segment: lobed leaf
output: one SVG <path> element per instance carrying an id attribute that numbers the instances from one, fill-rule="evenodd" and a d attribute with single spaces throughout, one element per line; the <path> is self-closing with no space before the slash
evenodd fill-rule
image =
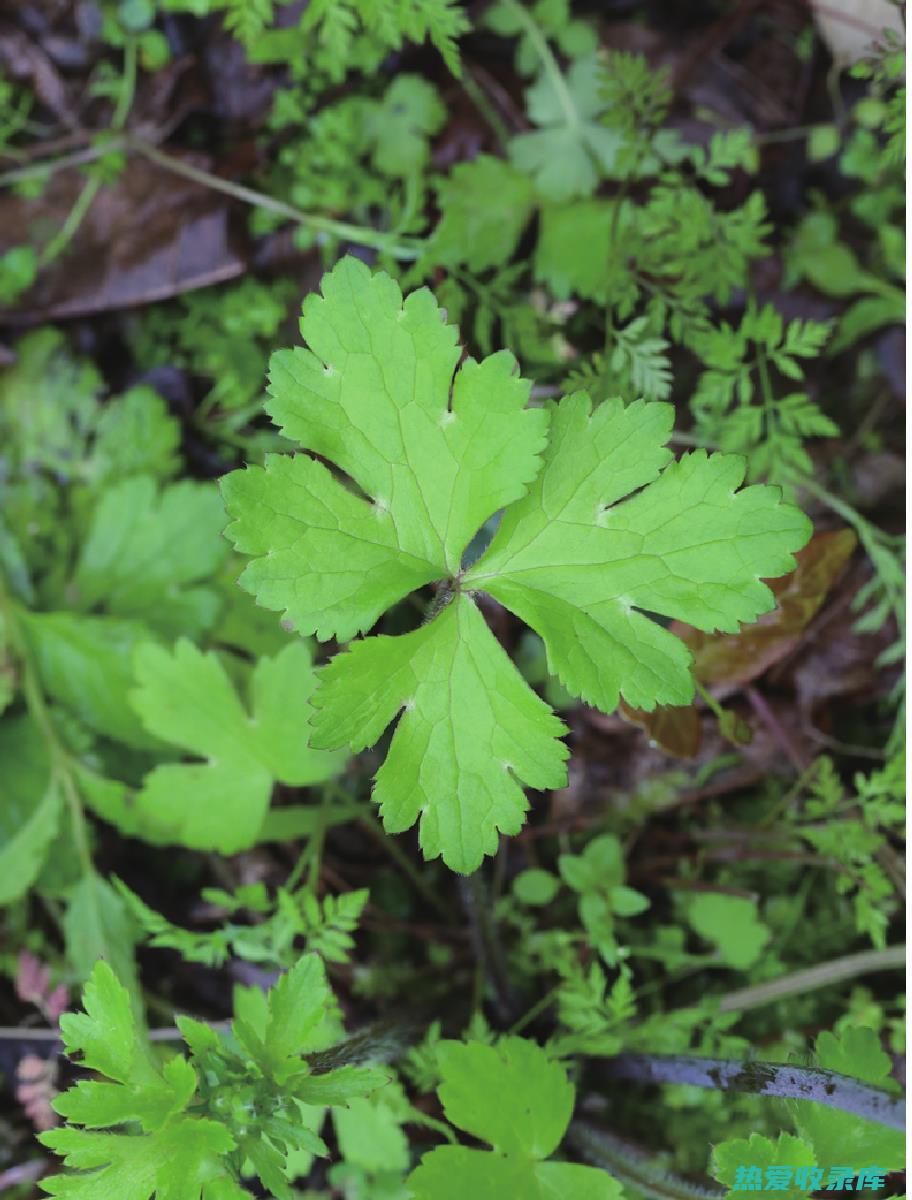
<path id="1" fill-rule="evenodd" d="M 498 832 L 518 833 L 528 806 L 521 784 L 541 788 L 562 786 L 567 749 L 558 739 L 566 728 L 545 703 L 531 691 L 485 623 L 472 599 L 459 595 L 433 621 L 402 637 L 378 636 L 356 643 L 324 669 L 316 696 L 311 741 L 317 747 L 347 746 L 356 751 L 375 742 L 389 723 L 402 711 L 385 763 L 377 773 L 374 796 L 388 832 L 402 832 L 420 819 L 420 843 L 427 858 L 441 855 L 450 868 L 468 874 L 496 849 Z"/>

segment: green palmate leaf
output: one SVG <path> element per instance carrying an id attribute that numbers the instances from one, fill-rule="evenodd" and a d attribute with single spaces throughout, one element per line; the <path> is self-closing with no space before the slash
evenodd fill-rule
<path id="1" fill-rule="evenodd" d="M 757 904 L 748 898 L 717 893 L 703 893 L 695 897 L 688 911 L 688 920 L 700 936 L 715 944 L 723 961 L 732 966 L 745 969 L 755 962 L 770 938 L 770 931 L 757 917 Z"/>
<path id="2" fill-rule="evenodd" d="M 331 1013 L 334 1003 L 320 959 L 306 954 L 266 993 L 254 988 L 240 990 L 235 997 L 235 1017 L 230 1031 L 218 1030 L 193 1019 L 178 1017 L 177 1023 L 189 1049 L 189 1058 L 174 1055 L 160 1067 L 138 1028 L 128 993 L 105 962 L 96 963 L 84 992 L 84 1013 L 64 1015 L 60 1023 L 68 1054 L 104 1078 L 82 1080 L 55 1100 L 54 1108 L 70 1122 L 87 1128 L 54 1130 L 43 1137 L 44 1143 L 65 1157 L 67 1165 L 92 1173 L 54 1177 L 41 1185 L 53 1195 L 110 1200 L 150 1200 L 234 1200 L 247 1194 L 234 1182 L 247 1161 L 276 1200 L 292 1200 L 289 1182 L 307 1155 L 327 1153 L 308 1105 L 344 1105 L 385 1085 L 388 1075 L 375 1067 L 350 1065 L 316 1075 L 302 1054 L 325 1046 L 339 1037 L 338 1022 Z M 128 1132 L 111 1131 L 126 1124 Z"/>
<path id="3" fill-rule="evenodd" d="M 566 728 L 527 685 L 487 626 L 472 600 L 460 595 L 434 621 L 403 637 L 376 637 L 354 644 L 348 652 L 336 658 L 322 674 L 312 739 L 315 746 L 345 743 L 357 750 L 373 743 L 403 709 L 387 759 L 377 774 L 374 794 L 389 832 L 407 830 L 420 817 L 421 848 L 429 859 L 441 855 L 453 869 L 470 871 L 497 846 L 497 832 L 517 833 L 528 806 L 521 784 L 543 789 L 562 785 L 567 748 L 557 739 Z"/>
<path id="4" fill-rule="evenodd" d="M 213 624 L 220 604 L 215 590 L 190 586 L 211 576 L 230 550 L 219 536 L 225 520 L 219 495 L 214 486 L 186 480 L 159 490 L 152 477 L 142 476 L 123 481 L 105 491 L 95 512 L 73 576 L 74 607 L 87 611 L 99 607 L 116 616 L 142 618 L 165 635 L 199 634 Z"/>
<path id="5" fill-rule="evenodd" d="M 270 414 L 286 436 L 337 464 L 365 494 L 356 495 L 313 458 L 267 456 L 267 466 L 233 473 L 222 480 L 227 509 L 235 519 L 226 532 L 242 552 L 258 556 L 240 578 L 265 606 L 283 611 L 299 632 L 343 639 L 369 627 L 388 606 L 419 586 L 459 570 L 463 552 L 480 525 L 499 508 L 517 498 L 534 475 L 546 438 L 547 418 L 542 411 L 524 410 L 530 386 L 515 375 L 515 359 L 503 352 L 478 363 L 468 359 L 453 378 L 460 355 L 455 329 L 446 325 L 430 293 L 422 289 L 403 300 L 393 280 L 348 257 L 323 280 L 323 297 L 311 295 L 305 304 L 301 331 L 312 349 L 279 352 L 272 358 Z"/>
<path id="6" fill-rule="evenodd" d="M 855 1168 L 878 1166 L 887 1170 L 901 1169 L 904 1164 L 905 1139 L 902 1132 L 845 1112 L 826 1110 L 810 1101 L 788 1101 L 798 1130 L 813 1146 L 819 1163 L 830 1165 L 850 1164 Z M 894 1091 L 898 1088 L 892 1077 L 892 1061 L 882 1047 L 879 1035 L 866 1026 L 849 1026 L 837 1035 L 828 1031 L 820 1034 L 815 1045 L 816 1062 L 822 1068 L 857 1078 L 879 1087 Z"/>
<path id="7" fill-rule="evenodd" d="M 3 768 L 0 783 L 0 904 L 7 904 L 27 891 L 38 875 L 50 846 L 56 836 L 61 814 L 62 800 L 58 787 L 52 780 L 47 745 L 39 730 L 28 716 L 0 720 L 0 762 Z"/>
<path id="8" fill-rule="evenodd" d="M 88 471 L 94 483 L 98 484 L 137 475 L 151 475 L 157 478 L 167 478 L 174 474 L 180 463 L 179 455 L 181 432 L 180 424 L 169 412 L 164 400 L 149 386 L 137 386 L 105 405 L 98 417 Z"/>
<path id="9" fill-rule="evenodd" d="M 487 591 L 533 627 L 544 640 L 550 669 L 572 694 L 610 711 L 621 696 L 639 708 L 691 700 L 690 651 L 646 613 L 681 619 L 700 629 L 732 631 L 774 605 L 763 579 L 788 572 L 810 524 L 767 486 L 736 491 L 744 477 L 743 459 L 697 452 L 675 463 L 665 446 L 674 413 L 667 405 L 611 401 L 593 413 L 587 396 L 578 394 L 551 408 L 552 441 L 540 459 L 550 412 L 523 408 L 528 392 L 507 353 L 465 363 L 452 378 L 459 352 L 428 291 L 417 291 L 404 302 L 391 279 L 346 258 L 324 279 L 324 297 L 308 297 L 301 328 L 312 348 L 273 357 L 271 413 L 286 435 L 345 470 L 360 494 L 310 456 L 279 457 L 227 477 L 222 486 L 233 522 L 228 531 L 240 550 L 255 556 L 240 580 L 263 605 L 283 611 L 300 632 L 344 638 L 369 627 L 392 602 L 436 579 L 442 612 L 405 637 L 371 637 L 331 662 L 314 697 L 313 746 L 367 747 L 403 712 L 375 791 L 388 830 L 402 830 L 421 818 L 421 845 L 459 871 L 472 871 L 495 846 L 497 830 L 518 830 L 527 804 L 519 786 L 557 787 L 564 778 L 560 722 L 522 680 L 482 620 L 472 595 Z M 507 509 L 488 551 L 467 571 L 461 561 L 473 534 L 500 507 Z"/>
<path id="10" fill-rule="evenodd" d="M 824 1171 L 811 1171 L 817 1164 L 813 1148 L 806 1142 L 786 1132 L 781 1132 L 776 1143 L 767 1137 L 754 1133 L 749 1139 L 739 1138 L 728 1139 L 713 1147 L 712 1169 L 714 1177 L 729 1188 L 729 1196 L 743 1198 L 746 1192 L 754 1190 L 773 1190 L 785 1200 L 797 1200 L 822 1186 Z"/>
<path id="11" fill-rule="evenodd" d="M 437 1053 L 442 1081 L 438 1090 L 448 1121 L 492 1146 L 491 1152 L 452 1146 L 440 1147 L 428 1153 L 407 1181 L 416 1200 L 448 1200 L 470 1195 L 486 1200 L 511 1196 L 540 1200 L 617 1200 L 621 1193 L 620 1184 L 598 1168 L 543 1161 L 556 1151 L 569 1123 L 576 1095 L 563 1067 L 550 1059 L 535 1043 L 509 1036 L 493 1046 L 476 1043 L 440 1042 Z"/>
<path id="12" fill-rule="evenodd" d="M 542 471 L 527 495 L 507 511 L 487 552 L 466 574 L 462 586 L 487 590 L 534 628 L 545 641 L 550 669 L 572 693 L 609 712 L 616 707 L 620 693 L 632 705 L 650 709 L 657 703 L 686 704 L 693 694 L 689 652 L 678 639 L 644 615 L 645 611 L 683 620 L 698 628 L 732 631 L 773 607 L 773 595 L 760 578 L 782 575 L 794 566 L 793 554 L 810 536 L 810 524 L 799 511 L 781 504 L 778 489 L 756 486 L 736 491 L 744 477 L 744 461 L 738 457 L 694 452 L 675 463 L 665 446 L 674 412 L 664 404 L 606 402 L 593 413 L 586 395 L 566 398 L 554 411 L 551 442 Z M 644 489 L 620 504 L 628 491 Z"/>
<path id="13" fill-rule="evenodd" d="M 70 890 L 63 926 L 68 956 L 80 978 L 86 978 L 101 958 L 110 964 L 119 979 L 129 988 L 138 1013 L 141 993 L 133 957 L 136 932 L 122 899 L 106 881 L 93 871 L 83 876 Z"/>
<path id="14" fill-rule="evenodd" d="M 548 200 L 561 201 L 592 194 L 601 175 L 610 170 L 624 144 L 623 135 L 599 122 L 597 118 L 604 108 L 600 87 L 602 69 L 595 55 L 573 62 L 566 75 L 544 71 L 526 96 L 529 116 L 540 129 L 514 137 L 509 147 L 510 159 L 519 169 L 531 175 L 540 194 Z"/>
<path id="15" fill-rule="evenodd" d="M 618 232 L 614 227 L 614 205 L 597 199 L 565 204 L 553 204 L 543 207 L 541 228 L 534 259 L 535 278 L 549 287 L 558 299 L 566 299 L 573 295 L 605 302 L 612 284 L 610 261 Z"/>
<path id="16" fill-rule="evenodd" d="M 104 813 L 126 830 L 155 841 L 179 842 L 190 847 L 232 853 L 255 843 L 266 814 L 274 780 L 298 786 L 328 778 L 341 764 L 341 757 L 308 747 L 305 727 L 315 680 L 308 648 L 299 642 L 289 644 L 273 658 L 259 660 L 251 676 L 251 715 L 247 713 L 219 659 L 182 639 L 171 653 L 155 645 L 143 646 L 136 656 L 136 689 L 130 697 L 146 728 L 155 736 L 206 760 L 200 763 L 163 764 L 152 769 L 134 802 Z"/>
<path id="17" fill-rule="evenodd" d="M 221 1124 L 203 1119 L 185 1119 L 152 1135 L 135 1137 L 65 1128 L 40 1135 L 43 1143 L 63 1157 L 65 1164 L 88 1173 L 54 1177 L 41 1181 L 41 1186 L 49 1195 L 82 1200 L 164 1200 L 238 1200 L 249 1195 L 222 1174 L 219 1158 L 235 1146 L 230 1134 Z"/>
<path id="18" fill-rule="evenodd" d="M 71 1122 L 93 1129 L 137 1121 L 144 1131 L 139 1136 L 65 1128 L 42 1134 L 43 1143 L 64 1157 L 65 1164 L 90 1173 L 52 1177 L 40 1185 L 51 1195 L 99 1200 L 147 1200 L 154 1195 L 160 1200 L 200 1200 L 202 1185 L 225 1174 L 219 1159 L 236 1144 L 227 1129 L 213 1122 L 184 1115 L 196 1089 L 196 1074 L 185 1058 L 172 1058 L 160 1072 L 137 1028 L 129 995 L 106 962 L 97 962 L 84 990 L 84 1013 L 63 1015 L 60 1022 L 67 1053 L 107 1078 L 108 1082 L 84 1080 L 58 1097 L 53 1106 Z"/>
<path id="19" fill-rule="evenodd" d="M 421 170 L 426 164 L 429 154 L 428 137 L 439 130 L 446 117 L 446 111 L 434 87 L 418 75 L 397 75 L 387 90 L 370 124 L 371 132 L 375 139 L 374 160 L 377 166 L 387 174 L 405 176 Z"/>
<path id="20" fill-rule="evenodd" d="M 529 178 L 505 161 L 482 154 L 471 162 L 459 163 L 438 186 L 438 200 L 441 210 L 441 216 L 428 251 L 431 262 L 452 266 L 465 263 L 472 271 L 480 272 L 506 263 L 512 255 L 532 212 L 534 196 Z"/>

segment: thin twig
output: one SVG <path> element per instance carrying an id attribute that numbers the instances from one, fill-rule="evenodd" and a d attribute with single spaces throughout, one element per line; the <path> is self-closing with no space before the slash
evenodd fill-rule
<path id="1" fill-rule="evenodd" d="M 480 870 L 471 875 L 459 877 L 459 892 L 469 921 L 470 937 L 477 961 L 485 977 L 491 984 L 494 1002 L 500 1020 L 508 1023 L 516 1018 L 516 1000 L 510 981 L 505 959 L 491 911 L 489 898 Z"/>
<path id="2" fill-rule="evenodd" d="M 803 994 L 815 989 L 844 982 L 864 974 L 904 967 L 907 948 L 903 945 L 867 951 L 846 956 L 763 983 L 734 991 L 723 997 L 719 1006 L 721 1012 L 739 1011 L 760 1006 L 788 996 Z"/>
<path id="3" fill-rule="evenodd" d="M 220 177 L 163 152 L 141 138 L 131 137 L 127 142 L 127 147 L 164 169 L 178 176 L 229 196 L 251 206 L 269 211 L 317 231 L 362 245 L 382 250 L 401 260 L 413 260 L 418 258 L 423 244 L 416 240 L 396 239 L 383 231 L 355 225 L 302 210 L 266 194 Z"/>

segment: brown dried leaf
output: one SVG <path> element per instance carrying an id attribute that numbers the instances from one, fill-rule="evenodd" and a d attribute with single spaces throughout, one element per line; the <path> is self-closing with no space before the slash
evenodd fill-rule
<path id="1" fill-rule="evenodd" d="M 4 321 L 26 324 L 149 303 L 240 275 L 245 269 L 245 258 L 232 246 L 229 231 L 230 201 L 205 186 L 181 179 L 137 156 L 130 158 L 115 184 L 101 188 L 68 249 L 40 275 L 36 285 L 16 303 L 15 310 L 2 312 Z M 5 245 L 45 243 L 64 222 L 85 182 L 81 175 L 71 169 L 54 176 L 41 199 L 27 199 L 10 193 L 0 194 L 0 227 Z M 195 155 L 196 165 L 209 166 Z"/>
<path id="2" fill-rule="evenodd" d="M 4 23 L 0 27 L 0 67 L 14 79 L 28 82 L 38 98 L 59 120 L 73 130 L 80 124 L 73 114 L 64 84 L 60 75 L 48 55 L 22 31 Z"/>
<path id="3" fill-rule="evenodd" d="M 622 700 L 618 710 L 628 721 L 641 727 L 648 735 L 652 743 L 670 755 L 690 758 L 697 755 L 701 742 L 701 731 L 699 715 L 695 706 L 659 706 L 652 712 L 632 708 Z"/>
<path id="4" fill-rule="evenodd" d="M 769 585 L 778 602 L 776 608 L 736 634 L 705 634 L 688 626 L 675 624 L 674 630 L 694 653 L 696 677 L 703 683 L 709 685 L 723 684 L 731 687 L 742 686 L 756 678 L 782 659 L 796 647 L 804 630 L 819 610 L 827 594 L 841 573 L 857 544 L 857 537 L 851 529 L 816 534 L 804 549 L 796 555 L 797 568 L 789 575 L 770 581 Z"/>
<path id="5" fill-rule="evenodd" d="M 856 535 L 851 529 L 816 534 L 804 549 L 796 555 L 797 567 L 791 574 L 768 582 L 778 602 L 776 608 L 736 634 L 705 634 L 677 621 L 670 627 L 694 652 L 694 674 L 701 683 L 735 688 L 745 685 L 765 672 L 796 648 L 803 632 L 819 610 L 827 594 L 843 570 L 857 543 Z M 625 717 L 645 730 L 653 743 L 670 755 L 694 758 L 701 744 L 701 726 L 695 705 L 681 707 L 659 706 L 651 713 L 633 709 L 622 702 L 619 710 Z"/>

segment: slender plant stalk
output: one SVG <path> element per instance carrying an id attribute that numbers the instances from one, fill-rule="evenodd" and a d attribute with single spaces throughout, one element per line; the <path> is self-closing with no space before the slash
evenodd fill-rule
<path id="1" fill-rule="evenodd" d="M 545 37 L 531 13 L 519 0 L 504 0 L 516 19 L 520 22 L 538 54 L 544 69 L 555 91 L 569 127 L 577 127 L 580 122 L 579 113 L 559 65 Z"/>
<path id="2" fill-rule="evenodd" d="M 148 142 L 132 136 L 127 142 L 128 148 L 174 174 L 255 207 L 269 211 L 324 234 L 383 251 L 400 260 L 416 260 L 424 246 L 420 240 L 396 238 L 382 231 L 352 224 L 302 210 L 266 194 L 222 178 L 163 152 Z"/>
<path id="3" fill-rule="evenodd" d="M 97 172 L 87 179 L 63 226 L 45 247 L 39 259 L 39 266 L 45 267 L 55 260 L 66 248 L 76 234 L 103 184 L 103 177 Z M 137 66 L 137 43 L 135 37 L 129 37 L 126 43 L 124 53 L 124 65 L 119 94 L 111 122 L 111 129 L 116 133 L 122 133 L 131 109 L 135 93 Z M 104 144 L 104 153 L 111 153 L 110 144 Z"/>
<path id="4" fill-rule="evenodd" d="M 470 938 L 477 961 L 485 977 L 491 984 L 499 1017 L 503 1021 L 509 1021 L 515 1012 L 515 1000 L 502 948 L 490 905 L 490 899 L 480 870 L 471 875 L 459 877 L 460 894 L 469 922 Z"/>
<path id="5" fill-rule="evenodd" d="M 905 1127 L 905 1100 L 854 1078 L 823 1069 L 762 1062 L 748 1062 L 675 1055 L 625 1053 L 602 1061 L 602 1070 L 609 1077 L 647 1084 L 681 1084 L 715 1090 L 743 1092 L 773 1097 L 812 1101 L 899 1130 Z"/>
<path id="6" fill-rule="evenodd" d="M 789 996 L 802 995 L 812 990 L 844 982 L 865 974 L 904 967 L 907 947 L 901 945 L 861 952 L 837 959 L 766 982 L 732 992 L 723 997 L 719 1007 L 721 1012 L 739 1011 L 758 1007 Z"/>
<path id="7" fill-rule="evenodd" d="M 709 1181 L 695 1183 L 669 1172 L 645 1149 L 613 1134 L 582 1121 L 574 1121 L 568 1129 L 567 1141 L 592 1163 L 609 1172 L 623 1183 L 630 1185 L 634 1192 L 653 1200 L 714 1200 L 726 1196 L 726 1189 L 714 1185 Z"/>
<path id="8" fill-rule="evenodd" d="M 382 846 L 409 879 L 425 900 L 448 922 L 452 920 L 452 914 L 446 904 L 428 884 L 409 857 L 402 850 L 393 837 L 387 835 L 372 813 L 362 812 L 358 821 L 378 844 Z"/>

